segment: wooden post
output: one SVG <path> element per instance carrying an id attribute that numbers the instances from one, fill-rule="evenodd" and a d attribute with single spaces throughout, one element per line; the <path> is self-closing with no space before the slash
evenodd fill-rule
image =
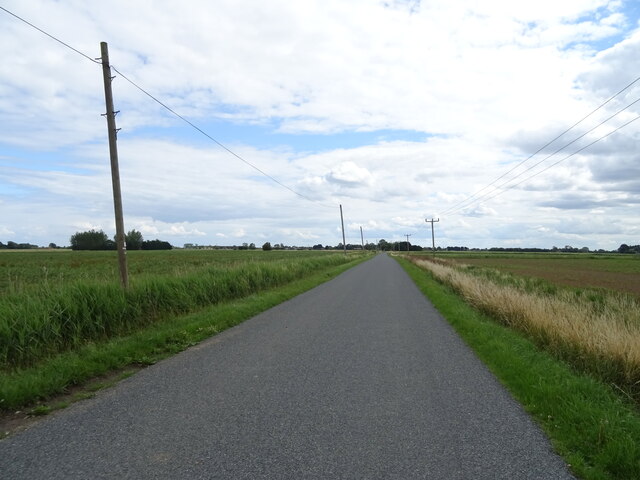
<path id="1" fill-rule="evenodd" d="M 346 244 L 344 227 L 343 216 L 342 206 L 340 203 L 341 226 L 342 226 L 343 247 L 344 253 L 346 256 Z"/>
<path id="2" fill-rule="evenodd" d="M 407 252 L 411 251 L 410 250 L 409 245 L 409 237 L 413 235 L 411 234 L 405 234 L 405 235 L 407 239 Z"/>
<path id="3" fill-rule="evenodd" d="M 108 47 L 106 42 L 101 42 L 101 58 L 103 70 L 103 74 L 108 132 L 112 181 L 114 204 L 116 231 L 116 241 L 121 281 L 123 287 L 128 289 L 128 273 L 126 255 L 126 248 L 123 215 L 117 148 L 117 132 L 115 120 L 116 113 L 113 106 L 113 98 L 111 86 L 112 79 L 108 53 Z"/>
<path id="4" fill-rule="evenodd" d="M 435 256 L 435 246 L 434 227 L 434 222 L 439 222 L 439 218 L 435 220 L 433 218 L 430 220 L 425 219 L 425 222 L 430 223 L 431 223 L 432 235 L 432 246 L 433 256 Z"/>

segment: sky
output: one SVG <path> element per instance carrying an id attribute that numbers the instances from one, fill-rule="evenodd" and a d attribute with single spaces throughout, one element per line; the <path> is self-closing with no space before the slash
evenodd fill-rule
<path id="1" fill-rule="evenodd" d="M 640 125 L 640 80 L 640 4 L 634 0 L 482 0 L 346 0 L 187 0 L 115 0 L 108 2 L 73 0 L 0 0 L 1 6 L 79 51 L 75 52 L 0 9 L 0 215 L 0 241 L 64 246 L 75 232 L 98 228 L 114 236 L 115 226 L 101 65 L 90 60 L 100 57 L 100 41 L 108 42 L 113 81 L 125 230 L 139 230 L 147 240 L 158 238 L 174 244 L 229 245 L 276 243 L 304 246 L 341 244 L 340 204 L 343 208 L 346 243 L 369 242 L 410 240 L 411 244 L 431 245 L 431 219 L 435 219 L 436 246 L 501 247 L 572 247 L 609 250 L 640 243 Z M 201 130 L 197 130 L 149 96 L 151 95 Z"/>

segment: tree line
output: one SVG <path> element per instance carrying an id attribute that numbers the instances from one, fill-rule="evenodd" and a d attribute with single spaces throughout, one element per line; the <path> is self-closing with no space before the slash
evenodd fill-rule
<path id="1" fill-rule="evenodd" d="M 554 247 L 550 249 L 526 247 L 495 247 L 479 249 L 462 246 L 456 246 L 436 247 L 436 251 L 482 251 L 505 252 L 551 252 L 574 253 L 609 253 L 640 254 L 640 245 L 633 245 L 623 244 L 617 249 L 609 251 L 601 249 L 595 250 L 590 250 L 586 247 L 579 248 L 568 245 L 561 247 Z M 71 249 L 76 250 L 116 250 L 115 236 L 112 240 L 101 230 L 90 230 L 83 232 L 77 232 L 70 237 Z M 153 240 L 144 240 L 142 233 L 134 229 L 128 232 L 125 236 L 126 245 L 128 250 L 168 250 L 174 247 L 168 242 L 157 239 Z M 430 251 L 432 247 L 424 247 L 404 241 L 388 242 L 382 239 L 375 243 L 367 243 L 363 246 L 365 250 L 393 251 Z M 291 247 L 276 243 L 265 242 L 262 246 L 262 250 L 278 250 L 304 248 L 316 250 L 342 250 L 344 244 L 340 243 L 334 246 L 318 244 L 308 247 Z M 9 241 L 5 244 L 0 241 L 0 249 L 10 249 L 23 250 L 40 248 L 38 245 Z M 243 243 L 242 245 L 234 248 L 241 250 L 253 250 L 257 248 L 254 243 Z M 346 250 L 362 250 L 362 244 L 346 244 Z M 60 248 L 54 243 L 50 243 L 47 248 Z M 191 244 L 185 244 L 186 249 L 188 245 L 193 248 Z"/>
<path id="2" fill-rule="evenodd" d="M 117 247 L 115 239 L 109 239 L 107 235 L 103 230 L 92 230 L 81 232 L 77 232 L 71 236 L 70 243 L 72 250 L 116 250 Z M 169 250 L 173 248 L 171 243 L 157 239 L 148 241 L 143 239 L 142 233 L 134 229 L 126 233 L 125 238 L 126 245 L 128 250 Z"/>
<path id="3" fill-rule="evenodd" d="M 8 241 L 6 245 L 4 243 L 0 242 L 0 249 L 31 249 L 40 248 L 38 247 L 40 246 L 27 243 L 17 243 L 12 241 Z"/>

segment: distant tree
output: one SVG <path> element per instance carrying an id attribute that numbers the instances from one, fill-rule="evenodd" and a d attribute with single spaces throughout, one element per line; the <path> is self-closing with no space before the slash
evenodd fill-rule
<path id="1" fill-rule="evenodd" d="M 403 241 L 401 242 L 394 242 L 394 250 L 397 251 L 408 251 L 410 247 L 410 242 Z"/>
<path id="2" fill-rule="evenodd" d="M 272 246 L 270 242 L 266 242 L 262 245 L 262 249 L 265 251 L 269 251 L 272 250 Z"/>
<path id="3" fill-rule="evenodd" d="M 38 245 L 35 245 L 27 243 L 19 243 L 11 241 L 9 241 L 5 247 L 4 245 L 0 248 L 15 249 L 35 249 L 39 248 Z"/>
<path id="4" fill-rule="evenodd" d="M 378 249 L 382 251 L 386 251 L 393 250 L 393 244 L 390 243 L 383 239 L 380 239 L 378 243 Z"/>
<path id="5" fill-rule="evenodd" d="M 250 243 L 248 248 L 251 250 L 255 250 L 256 248 L 256 247 L 255 243 Z"/>
<path id="6" fill-rule="evenodd" d="M 141 245 L 141 250 L 170 250 L 174 247 L 168 242 L 159 240 L 159 239 L 148 241 L 143 241 Z"/>
<path id="7" fill-rule="evenodd" d="M 125 236 L 126 245 L 128 250 L 139 250 L 142 248 L 143 238 L 142 233 L 134 229 L 128 232 Z"/>
<path id="8" fill-rule="evenodd" d="M 313 246 L 312 249 L 317 250 L 322 250 L 324 248 L 322 244 L 317 244 Z"/>
<path id="9" fill-rule="evenodd" d="M 48 248 L 53 249 L 57 249 L 58 247 L 55 243 L 51 242 L 53 243 L 49 243 Z"/>
<path id="10" fill-rule="evenodd" d="M 619 248 L 618 249 L 618 253 L 630 253 L 630 249 L 629 245 L 625 244 L 621 244 Z"/>
<path id="11" fill-rule="evenodd" d="M 0 249 L 6 249 L 7 247 L 6 245 L 1 242 L 0 243 Z"/>
<path id="12" fill-rule="evenodd" d="M 71 248 L 74 250 L 103 250 L 107 249 L 109 240 L 106 234 L 101 230 L 96 231 L 92 229 L 92 230 L 84 232 L 76 232 L 70 239 Z"/>

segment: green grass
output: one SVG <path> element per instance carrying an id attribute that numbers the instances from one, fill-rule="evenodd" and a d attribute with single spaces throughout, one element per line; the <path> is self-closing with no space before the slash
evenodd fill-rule
<path id="1" fill-rule="evenodd" d="M 116 251 L 28 250 L 0 250 L 0 296 L 39 289 L 44 285 L 55 287 L 69 283 L 84 282 L 97 282 L 110 283 L 117 282 L 119 278 L 117 255 Z M 274 262 L 335 254 L 335 251 L 296 251 L 274 250 L 266 252 L 259 250 L 186 250 L 152 251 L 133 250 L 127 252 L 128 268 L 131 282 L 159 276 L 181 276 L 187 273 L 195 273 L 202 269 L 206 269 L 214 265 L 221 268 L 240 264 L 256 262 Z"/>
<path id="2" fill-rule="evenodd" d="M 563 456 L 575 474 L 586 480 L 631 479 L 640 478 L 640 414 L 637 405 L 616 392 L 613 388 L 585 374 L 574 371 L 571 367 L 538 348 L 520 334 L 503 326 L 469 306 L 451 290 L 435 281 L 430 274 L 403 259 L 397 259 L 421 290 L 512 394 L 537 421 L 548 435 L 556 451 Z"/>
<path id="3" fill-rule="evenodd" d="M 74 350 L 53 355 L 33 366 L 16 368 L 5 372 L 0 372 L 0 410 L 15 409 L 22 406 L 41 402 L 56 394 L 64 393 L 69 387 L 83 383 L 92 378 L 132 365 L 148 365 L 187 348 L 202 340 L 218 333 L 334 277 L 369 257 L 358 255 L 348 257 L 348 262 L 341 262 L 308 271 L 306 275 L 279 287 L 252 293 L 245 297 L 224 301 L 186 315 L 167 315 L 126 336 L 117 337 L 100 342 L 90 342 Z"/>
<path id="4" fill-rule="evenodd" d="M 105 263 L 105 252 L 93 252 L 79 257 L 84 272 L 79 279 L 69 279 L 53 284 L 45 277 L 38 285 L 27 272 L 33 271 L 32 263 L 34 258 L 44 259 L 41 253 L 5 254 L 4 257 L 23 258 L 25 262 L 23 287 L 0 297 L 0 370 L 6 371 L 35 364 L 58 353 L 77 350 L 90 342 L 102 342 L 110 338 L 128 334 L 153 323 L 164 316 L 187 313 L 206 306 L 233 299 L 298 280 L 320 270 L 350 262 L 354 255 L 348 256 L 338 253 L 312 252 L 242 253 L 200 251 L 198 255 L 185 256 L 171 252 L 154 253 L 138 252 L 137 259 L 145 259 L 145 273 L 132 276 L 129 290 L 122 290 L 115 275 L 109 280 L 102 280 L 100 272 Z M 56 259 L 62 258 L 66 253 L 53 253 Z M 197 262 L 193 264 L 183 263 L 186 258 Z"/>

